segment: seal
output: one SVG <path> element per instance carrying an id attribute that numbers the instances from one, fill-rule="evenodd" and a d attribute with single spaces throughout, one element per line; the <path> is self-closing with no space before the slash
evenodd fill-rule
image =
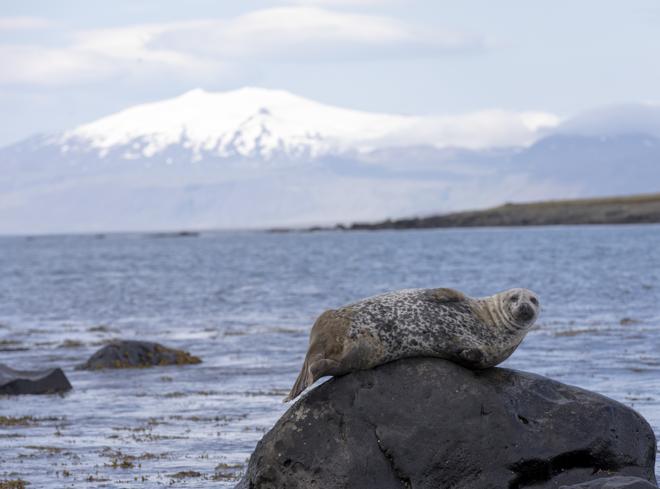
<path id="1" fill-rule="evenodd" d="M 519 345 L 538 317 L 539 303 L 537 296 L 529 290 L 521 288 L 510 289 L 485 298 L 471 298 L 456 290 L 445 288 L 430 289 L 406 289 L 374 296 L 321 314 L 312 327 L 308 349 L 300 374 L 284 402 L 292 400 L 321 377 L 343 375 L 353 371 L 367 369 L 402 358 L 420 356 L 431 356 L 453 361 L 469 368 L 480 369 L 494 366 L 508 358 Z"/>

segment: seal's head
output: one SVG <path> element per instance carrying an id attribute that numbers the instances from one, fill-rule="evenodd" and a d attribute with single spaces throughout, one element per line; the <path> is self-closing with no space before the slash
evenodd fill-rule
<path id="1" fill-rule="evenodd" d="M 530 329 L 538 317 L 540 305 L 538 298 L 535 293 L 527 289 L 521 288 L 514 288 L 498 294 L 500 308 L 510 322 L 521 329 Z"/>

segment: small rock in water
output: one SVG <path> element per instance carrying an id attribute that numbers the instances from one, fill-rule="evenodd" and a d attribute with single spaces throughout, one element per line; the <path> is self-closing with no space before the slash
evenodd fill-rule
<path id="1" fill-rule="evenodd" d="M 532 374 L 500 368 L 472 371 L 442 359 L 410 358 L 335 378 L 314 389 L 290 408 L 258 444 L 249 462 L 247 472 L 237 489 L 304 489 L 311 488 L 338 489 L 347 487 L 365 489 L 436 488 L 471 489 L 553 489 L 611 476 L 637 477 L 655 483 L 654 469 L 656 442 L 650 426 L 639 414 L 624 405 L 600 395 Z M 655 486 L 593 485 L 589 489 L 639 488 Z"/>
<path id="2" fill-rule="evenodd" d="M 561 486 L 560 489 L 653 489 L 657 489 L 657 486 L 643 479 L 635 477 L 626 477 L 617 476 L 599 479 L 575 485 L 565 486 Z"/>
<path id="3" fill-rule="evenodd" d="M 26 488 L 26 484 L 30 484 L 20 479 L 15 479 L 13 480 L 0 480 L 0 489 L 24 489 Z"/>
<path id="4" fill-rule="evenodd" d="M 65 392 L 73 388 L 72 387 L 63 371 L 59 368 L 35 371 L 25 371 L 15 370 L 3 364 L 0 364 L 0 394 L 10 395 L 33 394 L 48 394 Z"/>
<path id="5" fill-rule="evenodd" d="M 156 366 L 200 364 L 201 359 L 185 351 L 166 347 L 158 343 L 126 340 L 114 342 L 102 348 L 95 353 L 83 364 L 77 367 L 81 369 L 93 370 L 111 368 L 144 368 Z"/>
<path id="6" fill-rule="evenodd" d="M 200 477 L 203 475 L 199 472 L 195 471 L 188 470 L 190 471 L 182 471 L 171 475 L 169 476 L 173 479 L 180 479 L 193 478 Z"/>

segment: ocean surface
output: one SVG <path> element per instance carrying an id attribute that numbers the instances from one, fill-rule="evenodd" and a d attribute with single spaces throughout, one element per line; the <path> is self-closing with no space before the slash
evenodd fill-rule
<path id="1" fill-rule="evenodd" d="M 454 287 L 474 296 L 488 295 L 511 287 L 524 286 L 540 294 L 542 310 L 538 324 L 504 366 L 541 374 L 604 394 L 640 411 L 660 435 L 660 225 L 471 229 L 411 231 L 288 233 L 209 233 L 194 237 L 127 235 L 0 238 L 0 362 L 21 370 L 61 366 L 75 388 L 67 395 L 0 397 L 0 479 L 23 479 L 36 488 L 89 487 L 233 487 L 257 441 L 288 407 L 281 402 L 297 375 L 306 349 L 308 329 L 321 311 L 388 290 L 413 287 Z M 109 340 L 118 338 L 152 340 L 187 350 L 203 359 L 200 365 L 88 372 L 73 369 Z"/>

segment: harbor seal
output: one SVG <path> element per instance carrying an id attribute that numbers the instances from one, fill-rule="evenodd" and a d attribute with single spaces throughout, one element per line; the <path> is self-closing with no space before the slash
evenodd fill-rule
<path id="1" fill-rule="evenodd" d="M 343 375 L 353 371 L 367 369 L 401 358 L 420 356 L 430 356 L 450 360 L 470 368 L 481 369 L 494 366 L 508 358 L 518 346 L 538 317 L 539 303 L 537 296 L 527 289 L 515 288 L 484 298 L 471 298 L 456 290 L 444 288 L 430 289 L 407 289 L 374 296 L 336 309 L 326 311 L 319 316 L 311 330 L 309 346 L 302 369 L 285 402 L 293 399 L 320 377 Z"/>

